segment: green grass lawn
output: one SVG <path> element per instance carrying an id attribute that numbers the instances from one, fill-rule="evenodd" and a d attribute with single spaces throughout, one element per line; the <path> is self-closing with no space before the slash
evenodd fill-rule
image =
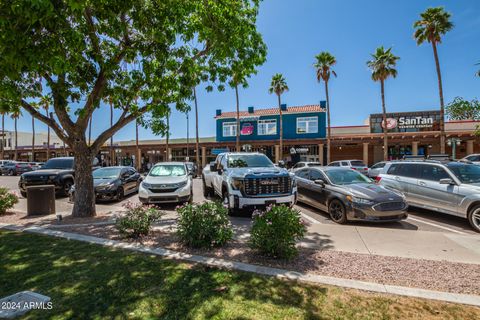
<path id="1" fill-rule="evenodd" d="M 229 271 L 166 260 L 154 256 L 107 248 L 102 246 L 31 234 L 0 231 L 0 297 L 24 290 L 31 290 L 51 297 L 54 308 L 49 311 L 34 310 L 26 315 L 27 319 L 207 319 L 414 319 L 480 319 L 480 308 L 401 297 L 381 295 L 327 286 L 314 286 L 279 280 L 247 273 Z"/>

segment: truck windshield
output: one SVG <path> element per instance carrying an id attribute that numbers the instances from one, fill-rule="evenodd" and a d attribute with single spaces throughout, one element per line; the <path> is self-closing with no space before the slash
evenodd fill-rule
<path id="1" fill-rule="evenodd" d="M 74 163 L 73 164 L 73 159 L 50 159 L 43 165 L 42 169 L 73 169 Z"/>
<path id="2" fill-rule="evenodd" d="M 275 165 L 264 155 L 258 154 L 250 155 L 230 155 L 228 158 L 228 167 L 231 168 L 255 167 L 272 167 Z"/>

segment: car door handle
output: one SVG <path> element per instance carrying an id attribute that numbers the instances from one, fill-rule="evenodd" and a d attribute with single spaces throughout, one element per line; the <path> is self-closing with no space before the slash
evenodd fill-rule
<path id="1" fill-rule="evenodd" d="M 426 183 L 422 181 L 420 181 L 419 180 L 418 185 L 422 186 L 426 186 Z"/>
<path id="2" fill-rule="evenodd" d="M 400 177 L 396 176 L 394 178 L 396 181 L 400 181 L 401 180 Z"/>

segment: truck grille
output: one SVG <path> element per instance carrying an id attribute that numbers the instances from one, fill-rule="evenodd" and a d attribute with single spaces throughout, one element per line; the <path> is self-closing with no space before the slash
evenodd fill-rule
<path id="1" fill-rule="evenodd" d="M 377 211 L 390 211 L 401 210 L 405 209 L 406 206 L 404 202 L 384 202 L 373 206 L 373 208 Z"/>
<path id="2" fill-rule="evenodd" d="M 244 191 L 247 196 L 262 196 L 266 195 L 287 194 L 291 193 L 291 178 L 286 176 L 284 177 L 255 178 L 246 178 L 244 181 Z"/>

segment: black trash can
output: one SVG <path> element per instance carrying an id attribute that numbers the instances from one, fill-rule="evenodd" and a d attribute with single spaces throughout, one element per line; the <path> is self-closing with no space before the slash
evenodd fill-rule
<path id="1" fill-rule="evenodd" d="M 39 185 L 37 186 L 31 186 L 27 187 L 27 216 L 40 215 L 44 215 L 55 214 L 55 187 L 52 185 Z"/>

